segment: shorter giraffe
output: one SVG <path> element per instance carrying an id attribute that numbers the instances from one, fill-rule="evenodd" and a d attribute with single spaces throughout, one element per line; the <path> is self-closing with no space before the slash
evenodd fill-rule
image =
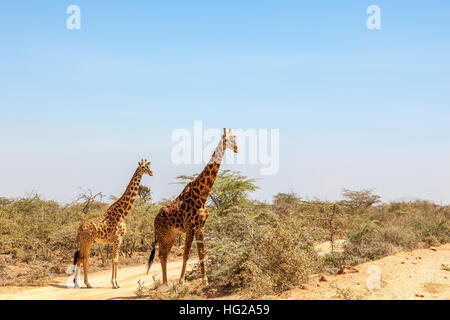
<path id="1" fill-rule="evenodd" d="M 224 133 L 213 154 L 211 159 L 201 173 L 192 181 L 187 184 L 179 196 L 160 210 L 154 220 L 155 237 L 148 262 L 147 275 L 155 257 L 156 245 L 159 244 L 159 258 L 161 263 L 163 278 L 163 283 L 157 290 L 164 291 L 168 290 L 167 267 L 167 261 L 169 253 L 179 233 L 186 233 L 183 260 L 183 264 L 180 277 L 180 282 L 184 281 L 186 268 L 190 253 L 191 246 L 195 236 L 197 242 L 198 252 L 203 283 L 206 287 L 208 283 L 206 272 L 206 263 L 204 245 L 204 226 L 209 214 L 206 208 L 206 203 L 216 179 L 226 150 L 229 149 L 238 154 L 238 147 L 236 141 L 236 136 L 233 135 L 231 129 L 228 131 L 224 128 Z"/>
<path id="2" fill-rule="evenodd" d="M 91 246 L 95 242 L 106 244 L 113 244 L 112 269 L 112 275 L 111 282 L 114 289 L 119 288 L 117 281 L 117 269 L 120 246 L 126 231 L 125 218 L 130 211 L 137 196 L 142 177 L 145 173 L 153 177 L 153 173 L 150 169 L 150 162 L 143 160 L 138 163 L 138 167 L 133 176 L 126 190 L 120 199 L 114 202 L 102 216 L 84 221 L 79 227 L 77 236 L 78 250 L 75 252 L 73 266 L 69 267 L 68 274 L 74 272 L 74 278 L 75 288 L 79 288 L 78 279 L 81 263 L 83 263 L 84 273 L 84 282 L 87 288 L 92 288 L 88 281 L 87 264 Z"/>

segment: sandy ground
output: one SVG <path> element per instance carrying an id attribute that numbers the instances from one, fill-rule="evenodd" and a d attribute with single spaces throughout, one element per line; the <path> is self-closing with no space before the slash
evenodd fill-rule
<path id="1" fill-rule="evenodd" d="M 314 247 L 319 256 L 323 256 L 324 255 L 332 252 L 332 248 L 331 243 L 330 241 L 326 241 L 324 242 L 315 244 Z M 339 252 L 343 252 L 344 248 L 344 246 L 347 241 L 342 239 L 338 239 L 340 240 L 335 240 L 334 245 L 334 252 L 338 253 Z"/>
<path id="2" fill-rule="evenodd" d="M 450 300 L 450 271 L 444 270 L 444 266 L 450 267 L 450 243 L 432 250 L 427 248 L 410 252 L 402 252 L 379 260 L 357 265 L 358 273 L 350 273 L 342 275 L 325 275 L 327 282 L 319 281 L 319 276 L 315 276 L 312 282 L 307 284 L 305 289 L 297 288 L 275 298 L 282 299 L 376 299 L 400 300 L 421 299 L 431 299 Z"/>
<path id="3" fill-rule="evenodd" d="M 445 266 L 450 267 L 450 243 L 434 250 L 426 249 L 404 252 L 375 261 L 362 264 L 356 267 L 360 272 L 341 275 L 325 275 L 327 281 L 319 281 L 320 275 L 314 276 L 311 282 L 302 288 L 297 288 L 275 297 L 266 297 L 270 299 L 297 299 L 301 300 L 322 299 L 439 299 L 450 300 L 450 271 L 444 270 Z M 32 288 L 0 287 L 0 300 L 17 299 L 50 299 L 54 300 L 75 299 L 83 300 L 96 299 L 135 299 L 139 279 L 148 287 L 153 284 L 152 274 L 161 277 L 161 269 L 159 263 L 155 263 L 149 275 L 145 274 L 146 269 L 145 265 L 119 267 L 119 279 L 120 289 L 112 289 L 110 285 L 111 270 L 90 273 L 90 283 L 95 287 L 91 289 L 70 289 L 66 288 L 67 277 L 57 279 L 51 284 L 44 287 Z M 168 263 L 168 276 L 170 280 L 178 279 L 181 269 L 182 262 L 178 260 Z M 240 299 L 237 294 L 223 299 Z M 189 269 L 195 262 L 194 258 L 189 264 Z"/>
<path id="4" fill-rule="evenodd" d="M 152 274 L 162 279 L 160 263 L 154 263 L 148 275 L 146 275 L 146 266 L 143 264 L 132 266 L 119 267 L 118 274 L 119 289 L 112 289 L 111 284 L 111 270 L 105 270 L 92 273 L 89 273 L 89 281 L 93 288 L 89 289 L 84 288 L 83 275 L 80 276 L 79 282 L 82 287 L 81 289 L 70 289 L 66 287 L 69 277 L 64 277 L 58 278 L 52 283 L 44 287 L 25 288 L 13 287 L 0 287 L 0 300 L 96 300 L 119 299 L 136 299 L 136 291 L 139 279 L 147 288 L 154 284 Z M 168 263 L 168 276 L 169 280 L 177 280 L 181 274 L 182 261 L 179 260 Z M 188 262 L 188 271 L 197 260 L 193 259 Z"/>

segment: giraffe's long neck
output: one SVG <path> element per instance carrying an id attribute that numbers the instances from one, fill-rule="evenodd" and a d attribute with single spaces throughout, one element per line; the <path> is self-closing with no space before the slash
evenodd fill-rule
<path id="1" fill-rule="evenodd" d="M 139 169 L 137 169 L 133 176 L 124 193 L 110 208 L 115 210 L 108 210 L 111 214 L 119 216 L 121 218 L 125 218 L 131 209 L 133 204 L 136 200 L 140 184 L 142 179 L 142 175 L 139 171 Z"/>
<path id="2" fill-rule="evenodd" d="M 210 160 L 203 170 L 198 176 L 191 184 L 193 188 L 197 188 L 199 191 L 198 199 L 203 203 L 201 204 L 205 204 L 214 184 L 218 174 L 221 165 L 223 160 L 225 149 L 224 141 L 225 140 L 221 139 L 212 156 Z"/>

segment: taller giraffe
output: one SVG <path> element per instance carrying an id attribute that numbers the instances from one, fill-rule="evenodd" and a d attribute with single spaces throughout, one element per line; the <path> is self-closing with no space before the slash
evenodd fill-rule
<path id="1" fill-rule="evenodd" d="M 84 282 L 87 288 L 92 288 L 88 281 L 87 265 L 90 249 L 94 241 L 105 244 L 113 244 L 112 267 L 112 275 L 111 282 L 114 289 L 119 288 L 117 281 L 117 269 L 120 246 L 126 231 L 125 219 L 130 211 L 137 196 L 142 177 L 145 173 L 153 177 L 153 173 L 150 169 L 150 162 L 143 160 L 138 163 L 138 167 L 124 193 L 119 199 L 112 204 L 102 216 L 84 221 L 79 227 L 77 237 L 78 249 L 75 253 L 73 265 L 68 273 L 75 271 L 74 281 L 75 288 L 79 288 L 78 279 L 81 263 L 83 263 L 84 273 Z"/>
<path id="2" fill-rule="evenodd" d="M 238 148 L 236 142 L 236 137 L 232 134 L 231 129 L 227 132 L 224 128 L 224 135 L 215 150 L 210 161 L 196 179 L 187 184 L 179 196 L 166 206 L 160 209 L 154 221 L 155 237 L 148 263 L 147 274 L 154 259 L 156 246 L 159 242 L 159 258 L 161 263 L 163 276 L 163 283 L 158 289 L 162 291 L 168 289 L 167 276 L 167 260 L 170 250 L 174 243 L 178 234 L 182 233 L 186 233 L 183 260 L 183 264 L 180 278 L 180 282 L 184 281 L 186 266 L 194 236 L 196 238 L 201 271 L 204 285 L 208 283 L 206 274 L 205 255 L 203 239 L 204 235 L 204 226 L 209 214 L 205 206 L 208 197 L 212 189 L 221 165 L 226 148 L 238 153 Z"/>

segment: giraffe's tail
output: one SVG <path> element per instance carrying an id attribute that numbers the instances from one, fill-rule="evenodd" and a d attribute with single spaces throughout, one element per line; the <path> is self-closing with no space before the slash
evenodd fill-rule
<path id="1" fill-rule="evenodd" d="M 153 263 L 156 251 L 156 245 L 157 243 L 156 238 L 155 240 L 152 244 L 151 251 L 148 261 L 147 266 L 147 274 L 148 274 L 152 264 Z"/>
<path id="2" fill-rule="evenodd" d="M 68 267 L 66 271 L 67 274 L 72 275 L 76 267 L 77 262 L 79 257 L 80 252 L 81 251 L 77 250 L 74 255 L 74 257 L 73 264 Z"/>

